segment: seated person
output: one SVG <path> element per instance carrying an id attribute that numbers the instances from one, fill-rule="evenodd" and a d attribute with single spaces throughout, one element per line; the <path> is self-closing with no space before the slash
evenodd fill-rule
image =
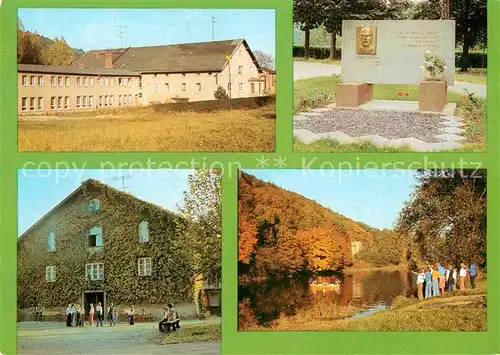
<path id="1" fill-rule="evenodd" d="M 159 324 L 159 329 L 161 332 L 165 332 L 169 333 L 171 329 L 174 331 L 176 330 L 175 325 L 176 322 L 175 317 L 175 311 L 174 313 L 172 304 L 169 304 L 165 309 L 162 319 Z"/>

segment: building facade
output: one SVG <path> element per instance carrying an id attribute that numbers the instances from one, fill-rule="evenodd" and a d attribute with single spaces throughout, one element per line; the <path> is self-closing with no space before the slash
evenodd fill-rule
<path id="1" fill-rule="evenodd" d="M 18 307 L 23 313 L 36 306 L 61 313 L 68 304 L 72 303 L 84 305 L 87 314 L 91 303 L 101 302 L 105 309 L 112 301 L 121 316 L 133 303 L 138 313 L 142 309 L 154 318 L 160 317 L 165 303 L 174 302 L 184 317 L 196 317 L 198 309 L 193 292 L 195 279 L 190 273 L 189 259 L 179 240 L 178 221 L 180 217 L 158 206 L 146 202 L 94 180 L 88 180 L 38 221 L 18 239 Z"/>
<path id="2" fill-rule="evenodd" d="M 161 46 L 96 50 L 91 50 L 78 59 L 69 67 L 59 67 L 18 64 L 19 93 L 18 98 L 18 110 L 20 114 L 37 114 L 62 111 L 93 110 L 100 108 L 118 108 L 159 103 L 214 100 L 214 92 L 221 86 L 230 98 L 239 98 L 261 96 L 275 93 L 275 71 L 261 68 L 245 40 L 233 40 Z"/>

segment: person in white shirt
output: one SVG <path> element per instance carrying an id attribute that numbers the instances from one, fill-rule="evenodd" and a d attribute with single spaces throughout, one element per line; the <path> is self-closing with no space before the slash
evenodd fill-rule
<path id="1" fill-rule="evenodd" d="M 90 303 L 89 314 L 89 325 L 92 326 L 94 325 L 94 315 L 95 311 L 93 303 Z"/>
<path id="2" fill-rule="evenodd" d="M 459 271 L 460 284 L 460 291 L 465 291 L 466 286 L 465 285 L 465 280 L 467 276 L 467 267 L 462 262 L 460 272 Z"/>
<path id="3" fill-rule="evenodd" d="M 418 295 L 418 299 L 421 300 L 424 298 L 423 293 L 423 289 L 425 278 L 425 270 L 423 267 L 420 272 L 421 273 L 418 273 L 414 271 L 411 272 L 416 275 L 417 275 L 417 281 Z"/>
<path id="4" fill-rule="evenodd" d="M 71 304 L 71 321 L 72 325 L 76 325 L 76 308 L 74 304 Z"/>
<path id="5" fill-rule="evenodd" d="M 97 318 L 96 327 L 98 327 L 100 323 L 101 327 L 103 326 L 103 309 L 101 303 L 102 302 L 98 302 L 98 303 L 95 310 Z"/>
<path id="6" fill-rule="evenodd" d="M 72 325 L 72 319 L 71 308 L 71 304 L 69 304 L 65 311 L 66 313 L 66 325 L 67 327 L 71 327 Z"/>

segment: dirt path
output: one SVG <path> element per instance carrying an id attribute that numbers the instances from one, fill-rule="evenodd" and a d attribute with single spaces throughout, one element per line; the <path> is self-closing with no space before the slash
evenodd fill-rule
<path id="1" fill-rule="evenodd" d="M 45 323 L 23 322 L 18 324 L 18 354 L 36 355 L 113 354 L 128 355 L 145 354 L 199 354 L 216 355 L 220 354 L 220 342 L 191 343 L 168 345 L 157 345 L 154 341 L 158 336 L 157 323 L 136 323 L 133 327 L 123 323 L 113 327 L 106 326 L 102 327 L 67 328 L 64 323 Z M 199 321 L 184 321 L 184 324 L 201 322 Z"/>
<path id="2" fill-rule="evenodd" d="M 419 309 L 423 308 L 455 306 L 471 304 L 481 302 L 486 295 L 487 294 L 479 294 L 475 295 L 461 295 L 446 297 L 438 297 L 425 300 L 421 302 L 413 304 L 403 308 L 405 310 Z"/>

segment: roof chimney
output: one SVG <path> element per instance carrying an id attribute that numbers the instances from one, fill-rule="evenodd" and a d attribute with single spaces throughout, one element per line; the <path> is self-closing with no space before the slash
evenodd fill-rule
<path id="1" fill-rule="evenodd" d="M 107 69 L 113 69 L 113 53 L 109 52 L 105 52 L 107 53 L 104 53 L 104 68 Z"/>

